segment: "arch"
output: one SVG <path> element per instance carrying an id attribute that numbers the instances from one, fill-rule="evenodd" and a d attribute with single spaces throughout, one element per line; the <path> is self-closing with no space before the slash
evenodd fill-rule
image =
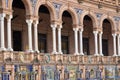
<path id="1" fill-rule="evenodd" d="M 30 0 L 21 0 L 23 3 L 25 7 L 26 15 L 32 15 L 32 8 Z M 8 6 L 11 10 L 12 8 L 12 6 L 13 0 L 9 0 L 9 5 Z"/>
<path id="2" fill-rule="evenodd" d="M 50 13 L 50 17 L 51 21 L 54 20 L 55 20 L 55 11 L 54 7 L 49 1 L 45 2 L 46 1 L 40 1 L 38 0 L 36 4 L 35 10 L 36 8 L 35 12 L 35 16 L 38 16 L 39 9 L 41 5 L 43 5 L 47 7 Z"/>
<path id="3" fill-rule="evenodd" d="M 93 23 L 93 28 L 98 28 L 97 23 L 97 19 L 95 14 L 91 12 L 87 11 L 84 11 L 81 15 L 80 20 L 80 24 L 83 25 L 83 21 L 85 16 L 88 15 L 91 19 Z"/>
<path id="4" fill-rule="evenodd" d="M 65 5 L 63 5 L 60 10 L 59 16 L 59 20 L 62 21 L 62 15 L 64 11 L 68 11 L 72 17 L 73 24 L 78 24 L 78 20 L 77 15 L 75 11 L 72 7 L 69 7 Z"/>
<path id="5" fill-rule="evenodd" d="M 113 18 L 112 17 L 107 15 L 103 15 L 101 18 L 100 23 L 100 28 L 102 28 L 103 21 L 106 19 L 110 22 L 112 30 L 112 31 L 116 31 L 115 23 Z"/>

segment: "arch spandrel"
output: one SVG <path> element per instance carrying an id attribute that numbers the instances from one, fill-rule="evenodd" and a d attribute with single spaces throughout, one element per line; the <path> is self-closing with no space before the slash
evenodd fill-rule
<path id="1" fill-rule="evenodd" d="M 35 16 L 38 16 L 40 6 L 43 5 L 47 7 L 50 13 L 50 17 L 51 21 L 54 20 L 55 20 L 55 14 L 56 16 L 54 6 L 52 5 L 53 4 L 48 1 L 47 2 L 43 0 L 41 1 L 38 0 L 36 4 L 35 11 Z"/>
<path id="2" fill-rule="evenodd" d="M 65 5 L 63 5 L 62 7 L 61 5 L 59 16 L 59 20 L 62 21 L 62 15 L 64 11 L 68 11 L 72 17 L 73 24 L 78 24 L 78 20 L 77 15 L 75 11 L 72 7 L 69 7 Z"/>
<path id="3" fill-rule="evenodd" d="M 25 7 L 26 15 L 32 15 L 32 8 L 30 0 L 21 0 L 23 3 Z M 13 0 L 9 0 L 9 3 L 8 8 L 12 10 L 12 6 Z"/>
<path id="4" fill-rule="evenodd" d="M 116 31 L 115 23 L 113 17 L 112 16 L 104 15 L 101 17 L 100 24 L 100 28 L 104 27 L 102 25 L 104 20 L 107 19 L 108 19 L 109 23 L 110 22 L 112 30 L 112 32 Z"/>
<path id="5" fill-rule="evenodd" d="M 93 24 L 93 28 L 97 29 L 98 28 L 97 24 L 97 20 L 96 16 L 93 12 L 85 11 L 81 14 L 80 18 L 80 22 L 82 26 L 83 24 L 84 18 L 87 14 L 91 19 Z"/>

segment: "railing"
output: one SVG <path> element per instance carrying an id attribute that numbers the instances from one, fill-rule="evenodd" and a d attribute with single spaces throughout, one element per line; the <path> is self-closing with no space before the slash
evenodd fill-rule
<path id="1" fill-rule="evenodd" d="M 20 63 L 25 63 L 32 64 L 30 63 L 34 64 L 32 63 L 41 64 L 114 64 L 112 65 L 117 64 L 119 64 L 120 62 L 120 57 L 116 56 L 117 57 L 111 56 L 91 56 L 93 55 L 88 56 L 84 55 L 86 56 L 75 55 L 59 54 L 46 54 L 38 53 L 40 54 L 36 53 L 32 53 L 20 52 L 1 52 L 0 55 L 0 63 L 11 63 L 12 61 L 13 65 L 15 63 L 22 64 Z"/>

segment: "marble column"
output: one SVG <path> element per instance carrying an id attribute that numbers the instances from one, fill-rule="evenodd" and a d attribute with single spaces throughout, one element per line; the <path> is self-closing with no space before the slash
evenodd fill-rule
<path id="1" fill-rule="evenodd" d="M 117 56 L 116 49 L 116 33 L 114 33 L 113 35 L 112 33 L 113 39 L 113 56 Z"/>
<path id="2" fill-rule="evenodd" d="M 103 56 L 102 47 L 102 36 L 103 32 L 100 32 L 99 35 L 99 53 L 102 57 Z"/>
<path id="3" fill-rule="evenodd" d="M 79 34 L 80 46 L 80 55 L 84 55 L 83 52 L 83 36 L 82 38 L 83 29 L 81 29 L 79 30 Z"/>
<path id="4" fill-rule="evenodd" d="M 37 24 L 38 26 L 38 21 L 36 21 L 33 23 L 34 27 L 34 51 L 38 53 L 39 53 L 38 46 L 38 28 Z"/>
<path id="5" fill-rule="evenodd" d="M 61 44 L 61 31 L 62 25 L 61 25 L 57 28 L 58 30 L 58 52 L 59 54 L 63 54 L 62 51 L 61 47 L 62 49 Z"/>
<path id="6" fill-rule="evenodd" d="M 118 56 L 120 56 L 120 34 L 118 34 L 117 38 L 118 50 Z"/>
<path id="7" fill-rule="evenodd" d="M 11 38 L 11 21 L 12 15 L 8 15 L 7 18 L 7 40 L 8 38 L 7 42 L 8 40 L 8 45 L 7 50 L 9 51 L 13 51 L 12 47 Z"/>
<path id="8" fill-rule="evenodd" d="M 95 45 L 95 54 L 93 55 L 98 56 L 99 56 L 98 51 L 98 31 L 93 31 L 94 37 L 94 39 L 95 43 L 94 41 Z"/>
<path id="9" fill-rule="evenodd" d="M 5 46 L 5 42 L 4 29 L 4 19 L 5 15 L 6 14 L 2 13 L 0 15 L 0 51 L 5 51 L 6 50 Z"/>
<path id="10" fill-rule="evenodd" d="M 78 50 L 78 28 L 73 28 L 75 41 L 75 55 L 79 55 Z"/>
<path id="11" fill-rule="evenodd" d="M 52 31 L 53 43 L 53 52 L 51 53 L 56 54 L 57 54 L 56 47 L 56 31 L 57 25 L 55 24 L 51 24 Z"/>
<path id="12" fill-rule="evenodd" d="M 33 52 L 32 45 L 32 24 L 33 20 L 26 20 L 26 21 L 28 25 L 28 52 Z"/>

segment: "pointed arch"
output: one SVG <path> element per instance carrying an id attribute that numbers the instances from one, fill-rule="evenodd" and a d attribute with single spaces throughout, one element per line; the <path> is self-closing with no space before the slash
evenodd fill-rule
<path id="1" fill-rule="evenodd" d="M 85 16 L 88 15 L 91 19 L 93 23 L 93 28 L 98 28 L 97 23 L 97 19 L 95 14 L 91 12 L 87 11 L 85 11 L 81 14 L 80 18 L 80 22 L 82 26 L 83 25 L 83 21 Z"/>
<path id="2" fill-rule="evenodd" d="M 26 15 L 32 15 L 32 8 L 30 0 L 21 0 L 23 3 L 25 7 Z M 9 9 L 12 9 L 12 6 L 13 0 L 9 0 L 9 6 L 8 4 Z"/>
<path id="3" fill-rule="evenodd" d="M 112 31 L 116 31 L 115 23 L 113 17 L 107 15 L 103 15 L 101 18 L 100 23 L 100 27 L 102 28 L 103 21 L 106 19 L 110 22 L 112 30 Z"/>
<path id="4" fill-rule="evenodd" d="M 59 16 L 59 20 L 62 21 L 62 15 L 64 11 L 68 11 L 72 17 L 73 24 L 78 24 L 78 20 L 77 15 L 75 11 L 72 7 L 69 7 L 65 5 L 63 5 L 60 10 Z"/>
<path id="5" fill-rule="evenodd" d="M 54 20 L 55 20 L 55 10 L 53 5 L 51 5 L 53 4 L 48 1 L 47 2 L 45 1 L 40 1 L 38 0 L 35 8 L 36 9 L 35 12 L 35 16 L 38 16 L 39 9 L 41 5 L 43 5 L 47 7 L 50 13 L 50 17 L 51 21 Z"/>

